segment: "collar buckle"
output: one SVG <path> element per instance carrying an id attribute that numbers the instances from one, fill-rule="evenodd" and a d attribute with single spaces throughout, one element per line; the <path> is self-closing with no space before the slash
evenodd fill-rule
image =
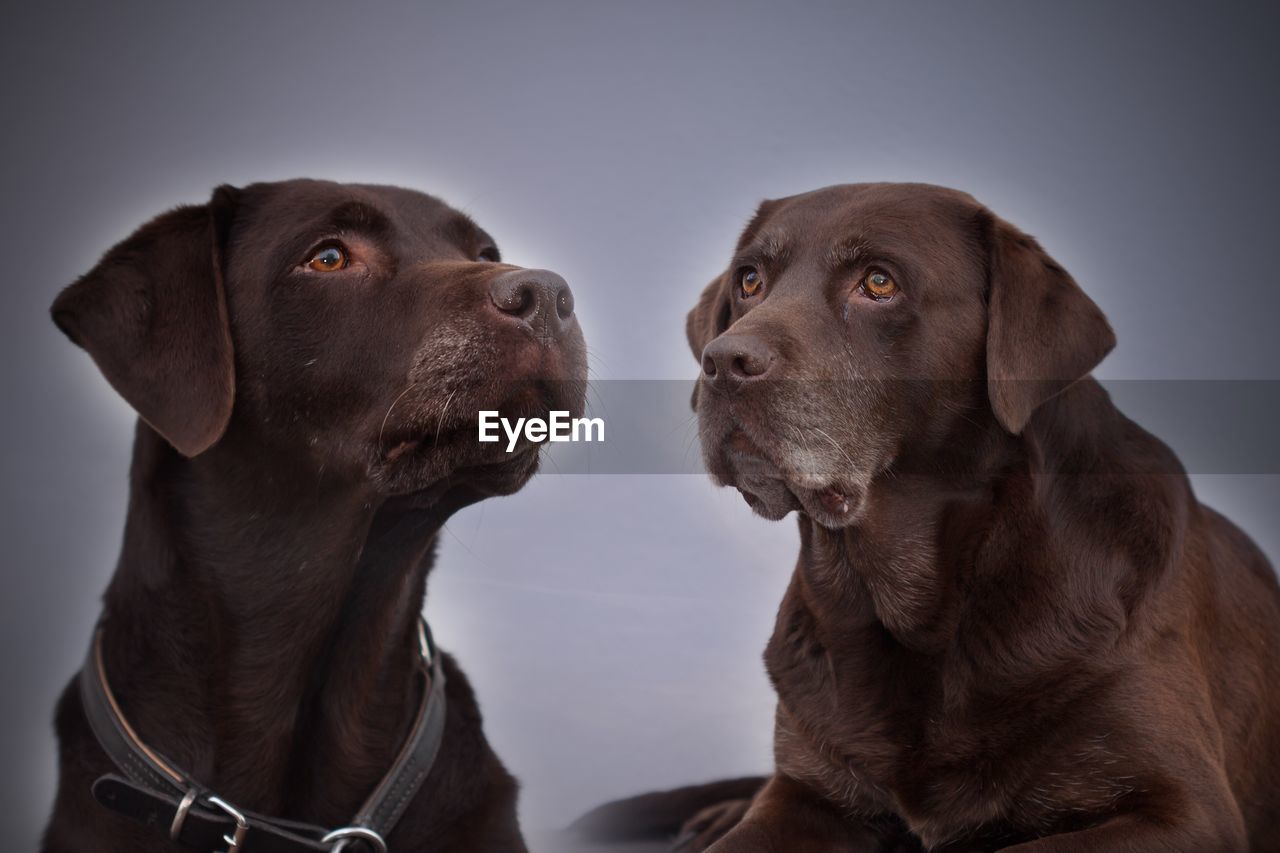
<path id="1" fill-rule="evenodd" d="M 219 808 L 235 820 L 236 826 L 232 835 L 224 835 L 223 840 L 229 845 L 225 853 L 235 853 L 242 845 L 249 828 L 249 824 L 244 814 L 217 796 L 211 796 L 207 798 L 209 803 Z"/>
<path id="2" fill-rule="evenodd" d="M 387 845 L 381 835 L 374 830 L 361 826 L 349 826 L 333 830 L 321 838 L 321 843 L 337 842 L 330 853 L 340 853 L 346 849 L 348 840 L 356 840 L 368 842 L 376 853 L 388 853 Z"/>
<path id="3" fill-rule="evenodd" d="M 178 807 L 170 827 L 169 839 L 178 842 L 188 814 L 198 795 L 196 789 L 192 788 L 187 790 Z"/>
<path id="4" fill-rule="evenodd" d="M 447 709 L 444 666 L 425 621 L 419 619 L 415 638 L 420 666 L 426 678 L 416 717 L 399 753 L 373 792 L 369 794 L 350 825 L 330 831 L 323 827 L 246 813 L 221 798 L 214 796 L 141 740 L 125 718 L 108 684 L 102 651 L 103 626 L 99 624 L 87 660 L 78 677 L 82 705 L 95 739 L 123 776 L 108 773 L 94 781 L 91 791 L 100 805 L 168 834 L 178 844 L 191 843 L 182 836 L 196 836 L 204 846 L 220 833 L 227 847 L 213 853 L 242 853 L 250 835 L 277 851 L 315 851 L 321 837 L 328 853 L 388 853 L 383 835 L 395 827 L 434 764 L 443 738 Z M 157 815 L 171 815 L 168 827 L 156 824 Z M 199 826 L 197 833 L 190 830 L 193 823 Z"/>

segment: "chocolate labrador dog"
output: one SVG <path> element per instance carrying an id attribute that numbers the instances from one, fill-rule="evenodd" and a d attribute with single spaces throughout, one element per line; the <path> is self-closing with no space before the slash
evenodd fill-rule
<path id="1" fill-rule="evenodd" d="M 299 180 L 216 190 L 207 204 L 177 208 L 141 227 L 55 300 L 52 317 L 139 414 L 123 547 L 87 667 L 59 702 L 60 781 L 43 848 L 47 853 L 193 849 L 399 851 L 522 851 L 515 810 L 516 786 L 485 741 L 475 697 L 452 659 L 436 655 L 419 617 L 437 533 L 451 513 L 486 496 L 513 493 L 536 471 L 539 446 L 524 441 L 515 451 L 477 441 L 477 410 L 495 409 L 511 417 L 583 410 L 586 354 L 568 286 L 554 273 L 501 264 L 493 239 L 464 215 L 428 195 L 397 188 Z"/>
<path id="2" fill-rule="evenodd" d="M 1115 343 L 1106 319 L 1071 277 L 1032 239 L 963 193 L 926 185 L 870 184 L 832 187 L 763 204 L 743 234 L 727 271 L 711 283 L 688 318 L 688 339 L 703 368 L 696 399 L 704 457 L 715 480 L 737 488 L 756 512 L 773 520 L 797 511 L 802 549 L 764 658 L 776 692 L 775 773 L 751 799 L 710 807 L 686 826 L 683 849 L 720 853 L 1015 850 L 1030 853 L 1280 851 L 1280 592 L 1268 560 L 1238 528 L 1197 501 L 1173 452 L 1120 413 L 1089 374 Z M 698 788 L 608 806 L 580 825 L 662 824 L 661 812 L 701 802 Z M 758 782 L 728 783 L 750 794 Z"/>

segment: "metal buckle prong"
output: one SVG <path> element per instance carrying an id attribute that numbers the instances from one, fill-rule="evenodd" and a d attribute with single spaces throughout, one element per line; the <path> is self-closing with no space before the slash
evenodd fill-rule
<path id="1" fill-rule="evenodd" d="M 375 831 L 366 827 L 358 826 L 349 826 L 333 830 L 321 838 L 321 843 L 339 842 L 333 849 L 332 853 L 338 853 L 343 850 L 347 839 L 356 839 L 369 842 L 374 848 L 377 853 L 388 853 L 387 845 L 381 835 Z"/>
<path id="2" fill-rule="evenodd" d="M 188 814 L 192 806 L 195 802 L 198 796 L 196 790 L 193 788 L 187 791 L 180 803 L 171 824 L 169 832 L 169 838 L 174 841 L 178 840 Z"/>
<path id="3" fill-rule="evenodd" d="M 235 808 L 217 796 L 209 796 L 208 802 L 222 810 L 235 820 L 236 827 L 232 836 L 224 835 L 223 839 L 229 846 L 225 853 L 233 853 L 240 848 L 249 828 L 248 822 L 244 815 Z"/>

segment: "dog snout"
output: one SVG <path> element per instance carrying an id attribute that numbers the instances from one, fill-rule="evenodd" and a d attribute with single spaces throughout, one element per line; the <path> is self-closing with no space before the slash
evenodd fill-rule
<path id="1" fill-rule="evenodd" d="M 502 315 L 512 318 L 539 337 L 561 339 L 572 325 L 574 312 L 574 298 L 571 290 L 563 278 L 549 270 L 521 270 L 509 271 L 497 277 L 491 284 L 490 295 L 492 303 Z"/>
<path id="2" fill-rule="evenodd" d="M 776 354 L 762 339 L 751 335 L 736 334 L 722 336 L 711 342 L 703 351 L 702 362 L 704 380 L 715 387 L 731 390 L 749 382 L 762 379 L 767 376 L 777 359 Z"/>

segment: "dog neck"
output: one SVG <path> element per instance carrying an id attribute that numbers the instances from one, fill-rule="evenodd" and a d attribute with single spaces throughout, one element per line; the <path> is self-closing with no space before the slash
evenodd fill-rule
<path id="1" fill-rule="evenodd" d="M 974 505 L 981 501 L 981 492 L 919 475 L 898 478 L 869 490 L 867 512 L 858 524 L 841 530 L 829 530 L 803 514 L 800 518 L 801 549 L 793 590 L 818 623 L 860 634 L 871 628 L 887 631 L 900 645 L 919 652 L 937 651 L 945 646 L 955 631 L 957 571 L 971 547 L 960 541 L 945 545 L 948 531 L 960 516 L 975 520 Z"/>
<path id="2" fill-rule="evenodd" d="M 286 469 L 283 459 L 264 467 L 228 439 L 195 459 L 184 459 L 141 423 L 135 441 L 130 503 L 120 563 L 105 598 L 104 652 L 107 671 L 122 707 L 142 738 L 207 786 L 249 809 L 286 817 L 333 822 L 346 819 L 390 763 L 419 699 L 415 633 L 436 534 L 455 506 L 413 506 L 404 500 L 382 501 L 361 485 Z"/>
<path id="3" fill-rule="evenodd" d="M 1180 530 L 1194 499 L 1182 470 L 1169 449 L 1123 416 L 1096 382 L 1088 378 L 1044 405 L 1022 435 L 1010 435 L 993 424 L 967 420 L 944 444 L 960 450 L 937 460 L 912 460 L 909 471 L 879 478 L 870 490 L 867 512 L 857 525 L 833 532 L 801 516 L 801 552 L 793 592 L 820 623 L 857 632 L 873 626 L 886 630 L 899 645 L 916 652 L 938 653 L 955 646 L 960 637 L 1026 645 L 1028 638 L 1016 636 L 1008 608 L 983 604 L 987 600 L 1043 608 L 1043 624 L 1063 623 L 1055 635 L 1085 648 L 1122 630 L 1132 611 L 1159 588 L 1162 577 L 1175 562 L 1181 536 L 1154 535 L 1154 531 Z M 1168 544 L 1136 554 L 1118 553 L 1106 543 L 1126 540 Z M 1030 647 L 1003 658 L 1013 666 L 1038 652 Z M 1052 554 L 1077 553 L 1083 557 L 1071 565 L 1055 563 Z M 1097 507 L 1130 506 L 1130 514 L 1118 517 L 1098 511 Z M 1081 618 L 1098 629 L 1093 636 L 1078 635 Z M 1058 547 L 1064 540 L 1076 543 L 1074 548 Z"/>

